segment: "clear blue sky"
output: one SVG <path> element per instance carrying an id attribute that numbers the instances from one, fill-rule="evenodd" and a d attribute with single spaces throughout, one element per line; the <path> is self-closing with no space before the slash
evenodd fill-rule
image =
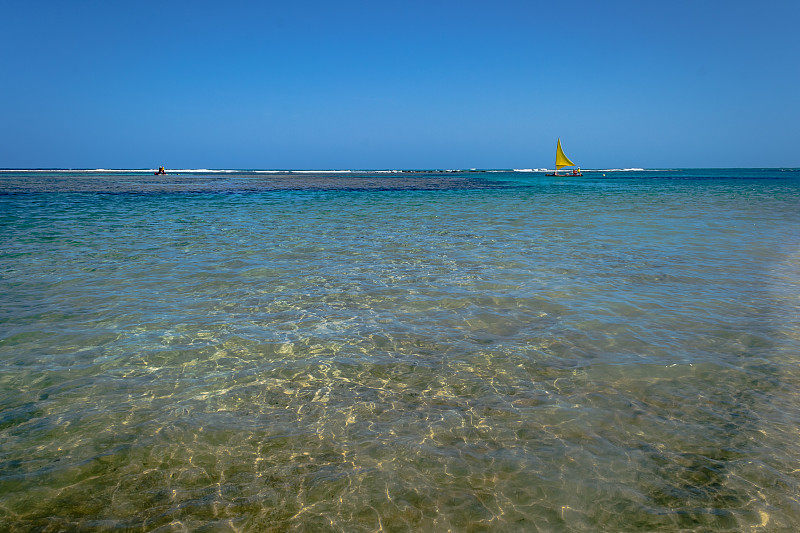
<path id="1" fill-rule="evenodd" d="M 800 0 L 720 1 L 479 1 L 459 0 L 238 2 L 168 1 L 149 2 L 4 0 L 0 5 L 0 167 L 149 168 L 164 164 L 167 168 L 362 169 L 395 168 L 552 168 L 556 138 L 560 137 L 566 153 L 583 168 L 672 167 L 800 166 Z"/>

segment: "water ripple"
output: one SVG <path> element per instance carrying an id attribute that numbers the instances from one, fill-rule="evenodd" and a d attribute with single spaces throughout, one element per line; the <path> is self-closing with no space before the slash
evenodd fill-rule
<path id="1" fill-rule="evenodd" d="M 800 344 L 797 183 L 783 179 L 651 177 L 643 173 L 614 180 L 553 180 L 513 175 L 452 175 L 315 177 L 197 176 L 159 181 L 134 175 L 115 181 L 96 176 L 2 176 L 0 259 L 0 522 L 11 531 L 133 530 L 152 531 L 556 531 L 793 530 L 800 526 L 797 352 Z"/>

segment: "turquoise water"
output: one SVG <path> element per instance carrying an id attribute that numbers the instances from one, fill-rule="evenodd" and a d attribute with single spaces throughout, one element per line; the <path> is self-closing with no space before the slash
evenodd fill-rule
<path id="1" fill-rule="evenodd" d="M 541 173 L 503 172 L 283 174 L 199 172 L 162 176 L 141 172 L 0 172 L 0 530 L 19 531 L 778 531 L 800 529 L 800 174 L 788 170 L 588 171 L 583 178 L 550 178 Z"/>

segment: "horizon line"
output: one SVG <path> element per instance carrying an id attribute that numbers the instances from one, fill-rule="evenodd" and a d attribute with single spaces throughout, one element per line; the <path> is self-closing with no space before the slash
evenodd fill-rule
<path id="1" fill-rule="evenodd" d="M 506 172 L 529 173 L 552 172 L 554 169 L 544 167 L 536 168 L 413 168 L 333 168 L 307 169 L 299 168 L 289 169 L 249 168 L 166 168 L 167 174 L 180 172 L 189 173 L 234 173 L 243 172 L 266 173 L 311 173 L 315 172 L 330 173 L 391 173 L 438 172 L 453 173 L 460 172 L 464 173 L 475 172 Z M 763 166 L 749 167 L 641 167 L 585 168 L 575 166 L 582 172 L 613 172 L 658 171 L 709 170 L 800 170 L 800 166 L 796 167 L 788 166 L 767 167 Z M 156 172 L 159 168 L 100 168 L 78 167 L 2 167 L 0 172 L 129 172 Z M 563 169 L 564 174 L 568 175 L 573 169 Z"/>

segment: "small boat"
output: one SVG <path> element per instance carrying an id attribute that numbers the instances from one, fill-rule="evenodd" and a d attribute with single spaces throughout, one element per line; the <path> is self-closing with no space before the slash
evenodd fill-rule
<path id="1" fill-rule="evenodd" d="M 583 176 L 579 168 L 573 169 L 570 173 L 562 174 L 558 174 L 558 170 L 566 166 L 575 166 L 573 162 L 565 155 L 561 147 L 560 138 L 558 140 L 556 154 L 555 169 L 554 173 L 545 175 L 550 176 Z"/>

